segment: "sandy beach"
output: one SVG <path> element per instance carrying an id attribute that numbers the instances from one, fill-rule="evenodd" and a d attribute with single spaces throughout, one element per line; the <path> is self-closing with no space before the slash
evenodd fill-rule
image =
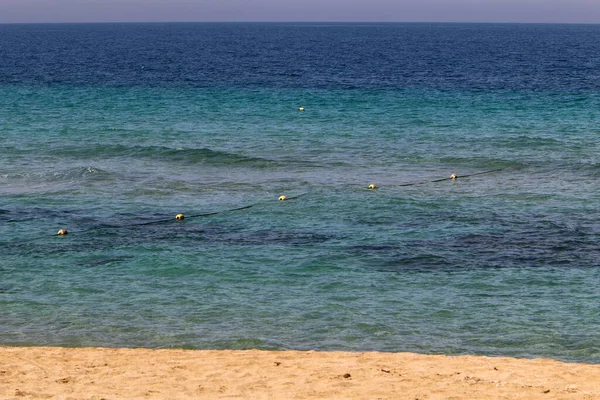
<path id="1" fill-rule="evenodd" d="M 420 355 L 409 353 L 364 353 L 297 351 L 213 351 L 83 348 L 79 349 L 44 347 L 1 347 L 0 352 L 0 399 L 232 399 L 490 399 L 600 399 L 600 365 L 573 364 L 543 359 L 521 359 L 463 356 Z"/>

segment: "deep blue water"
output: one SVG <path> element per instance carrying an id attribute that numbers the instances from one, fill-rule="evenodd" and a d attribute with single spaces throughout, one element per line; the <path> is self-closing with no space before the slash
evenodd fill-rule
<path id="1" fill-rule="evenodd" d="M 26 345 L 289 349 L 409 351 L 429 353 L 546 357 L 600 363 L 600 25 L 442 24 L 62 24 L 0 25 L 0 345 Z M 71 233 L 61 238 L 55 233 L 63 227 Z M 173 218 L 178 212 L 188 216 L 181 222 Z"/>

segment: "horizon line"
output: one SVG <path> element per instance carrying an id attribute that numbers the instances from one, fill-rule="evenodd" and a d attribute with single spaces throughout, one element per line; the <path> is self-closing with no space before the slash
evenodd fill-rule
<path id="1" fill-rule="evenodd" d="M 286 20 L 276 21 L 272 20 L 256 21 L 225 20 L 215 21 L 184 21 L 180 20 L 150 21 L 128 21 L 124 20 L 122 21 L 34 21 L 11 22 L 0 22 L 0 25 L 49 24 L 180 24 L 277 24 L 486 24 L 543 25 L 600 25 L 600 22 L 579 22 L 549 21 L 543 22 L 537 21 L 433 21 L 341 21 L 292 21 Z"/>

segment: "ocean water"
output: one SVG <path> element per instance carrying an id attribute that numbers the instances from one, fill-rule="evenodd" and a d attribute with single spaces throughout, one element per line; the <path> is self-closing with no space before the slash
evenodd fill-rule
<path id="1" fill-rule="evenodd" d="M 600 25 L 421 24 L 96 24 L 0 25 L 0 345 L 29 345 L 225 349 L 299 349 L 499 355 L 600 363 Z M 70 231 L 65 237 L 55 235 L 61 227 Z"/>

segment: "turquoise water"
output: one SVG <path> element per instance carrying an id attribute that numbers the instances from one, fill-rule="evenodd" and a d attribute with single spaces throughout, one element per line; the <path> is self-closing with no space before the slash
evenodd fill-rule
<path id="1" fill-rule="evenodd" d="M 74 43 L 56 40 L 48 54 L 13 52 L 0 82 L 0 344 L 78 346 L 412 351 L 425 353 L 507 355 L 599 363 L 600 275 L 599 263 L 600 83 L 597 57 L 583 61 L 599 32 L 599 27 L 451 25 L 377 25 L 362 32 L 360 26 L 267 25 L 126 25 L 2 26 L 12 37 L 3 54 L 24 41 L 72 30 L 79 32 Z M 533 41 L 579 45 L 580 51 L 564 60 L 560 49 L 544 56 L 545 70 L 523 78 L 507 60 L 488 71 L 465 62 L 474 59 L 486 66 L 483 50 L 509 33 L 523 40 L 497 46 L 525 65 L 542 55 L 526 51 Z M 432 34 L 427 45 L 448 47 L 440 38 L 448 36 L 466 49 L 455 66 L 419 53 L 407 64 L 421 66 L 433 63 L 432 69 L 396 69 L 401 50 L 388 47 L 402 34 L 410 46 L 423 29 Z M 201 31 L 204 45 L 179 56 L 163 52 L 152 30 L 169 33 L 170 48 L 194 42 L 190 32 Z M 89 43 L 98 43 L 98 58 L 108 42 L 123 47 L 106 60 L 77 58 Z M 292 53 L 300 58 L 290 62 L 281 42 L 301 37 L 322 47 Z M 21 57 L 39 57 L 37 70 L 21 71 Z M 145 37 L 159 57 L 137 54 Z M 236 29 L 242 29 L 256 48 L 234 41 Z M 364 53 L 369 61 L 345 62 Z M 362 42 L 356 32 L 379 40 Z M 183 222 L 173 219 L 178 212 L 188 216 Z M 218 64 L 230 54 L 233 65 Z M 588 66 L 575 77 L 574 66 Z M 118 73 L 110 69 L 117 61 L 122 64 Z M 70 235 L 55 235 L 63 227 Z M 241 49 L 251 52 L 251 63 Z"/>

